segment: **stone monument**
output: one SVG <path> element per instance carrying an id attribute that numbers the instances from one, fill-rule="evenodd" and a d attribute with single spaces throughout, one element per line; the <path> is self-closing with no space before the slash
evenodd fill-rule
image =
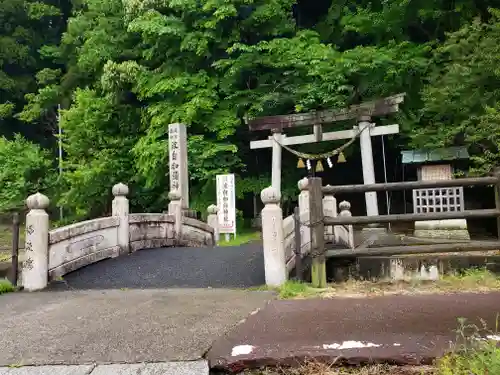
<path id="1" fill-rule="evenodd" d="M 181 194 L 181 205 L 184 210 L 189 209 L 189 186 L 188 167 L 187 144 L 187 133 L 185 124 L 176 123 L 168 125 L 169 147 L 169 158 L 170 180 L 170 192 L 177 191 Z"/>

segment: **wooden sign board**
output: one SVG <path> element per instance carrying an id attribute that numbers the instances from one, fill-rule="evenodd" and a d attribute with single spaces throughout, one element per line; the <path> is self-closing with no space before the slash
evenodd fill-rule
<path id="1" fill-rule="evenodd" d="M 399 104 L 403 102 L 405 93 L 401 93 L 396 95 L 372 101 L 350 106 L 350 107 L 338 110 L 329 110 L 319 111 L 297 114 L 273 116 L 269 116 L 252 119 L 248 121 L 248 126 L 251 131 L 266 130 L 271 130 L 280 131 L 286 128 L 292 128 L 306 126 L 318 125 L 351 119 L 355 119 L 364 116 L 378 116 L 397 112 L 399 109 Z"/>

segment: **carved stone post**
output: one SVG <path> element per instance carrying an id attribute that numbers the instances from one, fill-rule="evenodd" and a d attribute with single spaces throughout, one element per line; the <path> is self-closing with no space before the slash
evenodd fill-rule
<path id="1" fill-rule="evenodd" d="M 300 191 L 298 200 L 300 220 L 301 224 L 300 228 L 301 240 L 301 248 L 302 254 L 308 253 L 311 248 L 311 228 L 309 227 L 310 217 L 309 202 L 308 179 L 303 177 L 298 183 L 298 187 Z"/>
<path id="2" fill-rule="evenodd" d="M 216 246 L 219 242 L 219 232 L 218 217 L 217 212 L 218 214 L 218 207 L 213 204 L 208 207 L 207 212 L 208 213 L 207 220 L 207 224 L 211 226 L 214 230 L 214 242 L 215 240 L 214 246 Z"/>
<path id="3" fill-rule="evenodd" d="M 324 216 L 337 217 L 337 201 L 333 194 L 326 193 L 323 198 L 323 208 Z M 336 239 L 335 236 L 334 226 L 325 226 L 325 240 L 329 242 L 335 242 Z M 327 185 L 328 188 L 331 185 Z"/>
<path id="4" fill-rule="evenodd" d="M 23 286 L 26 291 L 34 291 L 41 290 L 47 287 L 48 283 L 48 270 L 49 256 L 48 252 L 49 240 L 49 217 L 46 211 L 50 202 L 46 196 L 40 193 L 37 193 L 28 197 L 26 201 L 27 206 L 30 210 L 26 217 L 26 231 L 25 246 L 26 258 L 23 263 L 22 278 Z"/>
<path id="5" fill-rule="evenodd" d="M 272 187 L 269 187 L 261 191 L 261 199 L 265 206 L 262 211 L 262 228 L 264 256 L 265 274 L 266 285 L 276 287 L 281 285 L 287 281 L 287 274 L 284 244 L 283 219 L 282 210 L 279 205 L 281 196 L 279 191 Z"/>
<path id="6" fill-rule="evenodd" d="M 350 203 L 346 201 L 342 201 L 339 205 L 340 212 L 339 216 L 342 217 L 351 217 L 352 215 L 350 210 L 351 206 L 351 204 Z M 347 239 L 348 245 L 350 248 L 354 248 L 354 236 L 353 227 L 352 225 L 348 225 L 344 227 L 346 227 L 347 235 Z"/>
<path id="7" fill-rule="evenodd" d="M 129 201 L 127 197 L 129 190 L 128 186 L 122 183 L 118 183 L 112 187 L 112 193 L 114 197 L 112 204 L 112 216 L 119 216 L 120 222 L 118 229 L 117 242 L 120 249 L 120 253 L 124 254 L 129 252 L 130 248 L 129 243 L 130 243 L 129 236 Z"/>
<path id="8" fill-rule="evenodd" d="M 170 201 L 168 208 L 169 214 L 174 216 L 174 236 L 177 245 L 181 243 L 182 235 L 182 208 L 181 195 L 180 191 L 176 190 L 177 191 L 171 191 L 168 196 Z"/>

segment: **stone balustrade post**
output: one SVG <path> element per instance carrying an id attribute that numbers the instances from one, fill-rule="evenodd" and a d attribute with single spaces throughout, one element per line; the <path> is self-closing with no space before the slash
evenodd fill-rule
<path id="1" fill-rule="evenodd" d="M 182 238 L 182 208 L 181 195 L 180 191 L 176 190 L 175 191 L 171 191 L 168 195 L 170 202 L 168 206 L 168 210 L 169 214 L 174 216 L 174 237 L 179 245 Z"/>
<path id="2" fill-rule="evenodd" d="M 337 201 L 333 194 L 326 193 L 323 198 L 323 210 L 324 216 L 337 217 Z M 325 240 L 329 242 L 335 242 L 337 238 L 335 236 L 334 226 L 325 226 Z M 327 185 L 328 188 L 331 185 Z"/>
<path id="3" fill-rule="evenodd" d="M 310 219 L 309 201 L 308 180 L 307 178 L 302 178 L 298 183 L 298 187 L 300 191 L 298 200 L 299 210 L 299 216 L 301 224 L 300 226 L 301 246 L 301 250 L 302 254 L 308 253 L 311 248 L 311 229 L 309 225 Z"/>
<path id="4" fill-rule="evenodd" d="M 262 226 L 263 244 L 266 285 L 273 287 L 278 287 L 287 281 L 287 273 L 284 243 L 283 218 L 282 208 L 279 205 L 281 196 L 279 191 L 272 187 L 269 187 L 261 191 L 261 199 L 265 206 L 262 211 Z"/>
<path id="5" fill-rule="evenodd" d="M 48 273 L 49 255 L 48 251 L 49 243 L 49 217 L 46 211 L 50 202 L 47 196 L 37 193 L 28 197 L 26 201 L 27 206 L 30 210 L 26 216 L 26 225 L 25 248 L 26 257 L 23 263 L 22 274 L 22 283 L 25 291 L 37 291 L 46 288 L 48 284 Z"/>
<path id="6" fill-rule="evenodd" d="M 130 252 L 129 223 L 129 201 L 127 197 L 129 190 L 128 186 L 122 183 L 117 183 L 112 188 L 112 193 L 114 197 L 112 204 L 112 216 L 118 216 L 120 221 L 118 229 L 117 242 L 120 249 L 120 253 L 124 254 Z"/>
<path id="7" fill-rule="evenodd" d="M 339 216 L 342 217 L 352 217 L 351 210 L 350 212 L 351 207 L 350 203 L 344 200 L 339 205 L 340 212 Z M 351 225 L 346 225 L 347 230 L 348 234 L 348 244 L 350 248 L 354 248 L 354 237 L 353 226 Z"/>
<path id="8" fill-rule="evenodd" d="M 213 204 L 208 207 L 207 211 L 208 215 L 207 216 L 207 224 L 211 226 L 214 230 L 214 242 L 215 240 L 214 246 L 218 244 L 219 242 L 220 237 L 219 233 L 218 212 L 218 207 Z"/>

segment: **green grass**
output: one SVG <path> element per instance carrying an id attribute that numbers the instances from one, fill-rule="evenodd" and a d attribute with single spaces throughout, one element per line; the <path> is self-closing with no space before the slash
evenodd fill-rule
<path id="1" fill-rule="evenodd" d="M 225 235 L 221 233 L 218 246 L 224 247 L 229 246 L 238 246 L 251 242 L 260 240 L 260 232 L 249 231 L 247 232 L 238 233 L 235 239 L 231 234 L 231 238 L 230 241 L 225 242 Z"/>
<path id="2" fill-rule="evenodd" d="M 274 288 L 265 286 L 260 286 L 256 287 L 248 288 L 248 290 L 253 291 L 273 291 L 277 292 L 280 299 L 294 299 L 312 297 L 321 297 L 320 293 L 324 289 L 318 289 L 312 288 L 309 284 L 302 282 L 289 280 L 286 283 L 279 287 Z"/>
<path id="3" fill-rule="evenodd" d="M 0 279 L 0 295 L 2 294 L 9 293 L 15 291 L 15 289 L 14 287 L 9 280 L 5 279 Z"/>

